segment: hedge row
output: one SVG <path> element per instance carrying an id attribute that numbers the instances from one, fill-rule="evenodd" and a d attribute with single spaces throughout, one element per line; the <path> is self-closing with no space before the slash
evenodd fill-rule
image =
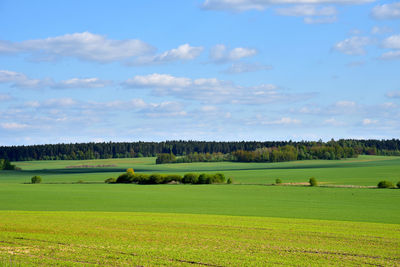
<path id="1" fill-rule="evenodd" d="M 204 174 L 188 173 L 183 176 L 175 174 L 162 175 L 160 174 L 138 174 L 130 172 L 125 173 L 120 175 L 117 179 L 113 178 L 110 178 L 105 181 L 107 183 L 124 183 L 147 184 L 165 184 L 172 183 L 195 184 L 208 184 L 225 183 L 226 181 L 225 175 L 221 173 L 211 174 Z"/>

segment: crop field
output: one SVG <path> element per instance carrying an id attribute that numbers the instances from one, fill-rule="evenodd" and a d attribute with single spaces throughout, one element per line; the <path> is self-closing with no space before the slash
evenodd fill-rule
<path id="1" fill-rule="evenodd" d="M 45 183 L 52 182 L 76 182 L 80 180 L 87 182 L 101 182 L 110 177 L 116 177 L 128 168 L 134 168 L 135 172 L 152 173 L 170 173 L 183 174 L 189 172 L 202 172 L 209 173 L 222 172 L 228 177 L 232 177 L 236 183 L 249 184 L 269 184 L 274 183 L 276 178 L 280 178 L 284 182 L 307 182 L 310 177 L 315 177 L 318 181 L 328 184 L 359 185 L 374 186 L 381 180 L 390 180 L 396 183 L 400 178 L 400 157 L 366 156 L 360 156 L 356 159 L 334 160 L 313 160 L 273 163 L 247 163 L 225 162 L 166 164 L 155 165 L 155 158 L 114 159 L 71 161 L 38 161 L 16 162 L 17 166 L 22 168 L 22 172 L 0 172 L 0 183 L 15 183 L 30 182 L 30 178 L 34 175 L 41 175 Z M 114 167 L 72 168 L 83 165 L 96 166 L 107 165 Z"/>
<path id="2" fill-rule="evenodd" d="M 22 171 L 0 171 L 0 265 L 13 266 L 47 265 L 74 266 L 88 265 L 115 266 L 125 265 L 134 266 L 240 266 L 287 265 L 304 266 L 349 265 L 400 266 L 400 214 L 398 208 L 400 201 L 400 189 L 390 189 L 324 187 L 324 185 L 347 185 L 374 186 L 381 180 L 388 180 L 395 183 L 400 180 L 400 157 L 361 156 L 356 159 L 329 161 L 300 161 L 280 163 L 230 163 L 154 164 L 155 158 L 118 159 L 75 161 L 45 161 L 15 162 Z M 221 172 L 234 179 L 234 184 L 196 185 L 158 185 L 104 184 L 105 178 L 116 177 L 128 168 L 134 168 L 135 172 L 158 173 Z M 285 183 L 306 183 L 311 176 L 316 177 L 322 187 L 296 186 L 271 186 L 277 177 Z M 30 178 L 39 174 L 43 180 L 41 184 L 29 184 Z"/>

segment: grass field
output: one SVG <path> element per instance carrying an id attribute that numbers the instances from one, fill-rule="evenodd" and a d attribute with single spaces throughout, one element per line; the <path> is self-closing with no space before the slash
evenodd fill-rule
<path id="1" fill-rule="evenodd" d="M 275 163 L 242 163 L 226 162 L 204 163 L 165 164 L 155 165 L 155 158 L 116 159 L 102 160 L 68 161 L 43 161 L 15 162 L 17 166 L 22 168 L 22 172 L 0 172 L 0 183 L 16 183 L 29 182 L 32 175 L 39 175 L 43 177 L 45 182 L 76 182 L 80 180 L 91 182 L 101 182 L 112 176 L 116 177 L 130 167 L 134 168 L 136 172 L 153 173 L 175 173 L 183 174 L 189 172 L 222 172 L 227 176 L 233 178 L 236 183 L 251 184 L 269 184 L 274 183 L 276 178 L 280 178 L 285 182 L 307 182 L 310 177 L 315 176 L 318 181 L 329 184 L 362 185 L 375 185 L 381 180 L 390 180 L 394 182 L 400 181 L 400 157 L 361 156 L 357 159 L 335 160 L 330 161 L 324 160 L 302 161 Z M 96 168 L 65 168 L 79 165 L 116 165 L 116 167 Z"/>
<path id="2" fill-rule="evenodd" d="M 87 161 L 48 161 L 16 162 L 23 171 L 0 171 L 0 265 L 12 266 L 47 265 L 120 265 L 149 266 L 160 265 L 175 266 L 184 265 L 227 266 L 294 265 L 299 266 L 354 265 L 400 266 L 400 214 L 397 210 L 400 203 L 400 190 L 392 189 L 311 187 L 303 186 L 270 186 L 278 177 L 285 182 L 305 182 L 313 175 L 321 184 L 348 185 L 375 185 L 381 180 L 389 180 L 395 183 L 400 180 L 400 157 L 362 156 L 356 159 L 333 161 L 302 161 L 279 163 L 203 163 L 154 165 L 155 158 L 118 159 Z M 156 173 L 221 172 L 235 181 L 232 185 L 159 185 L 103 184 L 106 178 L 117 176 L 131 166 L 137 172 Z M 42 175 L 43 184 L 27 184 L 33 175 Z M 66 168 L 80 165 L 115 165 L 112 167 L 88 168 Z M 77 183 L 80 179 L 86 183 Z"/>
<path id="3" fill-rule="evenodd" d="M 334 221 L 271 218 L 204 215 L 184 215 L 180 214 L 97 212 L 93 213 L 71 212 L 0 212 L 0 236 L 1 242 L 0 251 L 4 263 L 15 261 L 22 265 L 71 265 L 152 266 L 156 265 L 177 266 L 185 265 L 208 266 L 268 266 L 275 265 L 306 266 L 349 265 L 358 266 L 362 265 L 393 266 L 400 264 L 399 250 L 400 244 L 400 226 L 389 224 L 357 223 Z"/>

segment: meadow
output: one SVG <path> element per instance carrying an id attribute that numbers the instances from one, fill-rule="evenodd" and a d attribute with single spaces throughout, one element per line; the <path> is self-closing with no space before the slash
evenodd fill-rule
<path id="1" fill-rule="evenodd" d="M 5 265 L 124 265 L 145 266 L 166 265 L 170 266 L 203 265 L 207 266 L 304 265 L 318 266 L 329 265 L 400 265 L 400 215 L 397 211 L 400 200 L 400 190 L 392 189 L 322 187 L 327 185 L 347 185 L 374 186 L 381 180 L 400 181 L 400 157 L 361 156 L 356 159 L 328 161 L 323 160 L 276 163 L 240 163 L 224 162 L 218 163 L 154 164 L 155 158 L 116 159 L 77 161 L 44 161 L 14 162 L 22 171 L 0 171 L 0 264 Z M 184 174 L 188 172 L 209 173 L 221 172 L 234 179 L 234 184 L 196 185 L 158 185 L 104 184 L 105 178 L 116 177 L 128 168 L 134 168 L 135 172 Z M 277 177 L 285 183 L 306 183 L 311 176 L 317 177 L 321 187 L 272 185 Z M 43 180 L 42 184 L 28 184 L 32 175 L 40 175 Z M 105 165 L 110 167 L 77 168 L 81 165 Z"/>

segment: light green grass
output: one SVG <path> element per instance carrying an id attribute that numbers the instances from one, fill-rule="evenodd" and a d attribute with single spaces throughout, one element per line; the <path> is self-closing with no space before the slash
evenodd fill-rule
<path id="1" fill-rule="evenodd" d="M 16 162 L 17 166 L 22 168 L 22 172 L 0 172 L 0 183 L 16 183 L 29 182 L 33 175 L 41 175 L 44 182 L 76 182 L 80 180 L 91 182 L 101 182 L 110 177 L 116 177 L 130 167 L 134 168 L 136 172 L 153 173 L 172 173 L 183 174 L 189 172 L 222 172 L 227 176 L 233 178 L 236 183 L 253 184 L 269 184 L 274 183 L 276 178 L 280 178 L 284 182 L 307 182 L 309 178 L 313 176 L 320 182 L 328 184 L 360 185 L 375 186 L 380 180 L 387 180 L 397 183 L 400 179 L 400 157 L 361 156 L 356 159 L 336 160 L 332 161 L 322 160 L 300 161 L 277 163 L 236 163 L 232 162 L 200 163 L 168 164 L 156 165 L 154 158 L 117 159 L 76 161 L 42 161 Z M 68 169 L 67 166 L 86 165 L 99 165 L 101 164 L 109 165 L 113 164 L 117 167 L 99 168 L 82 168 Z"/>
<path id="2" fill-rule="evenodd" d="M 400 226 L 391 224 L 359 223 L 331 221 L 249 217 L 146 213 L 58 212 L 13 212 L 1 211 L 0 216 L 0 262 L 7 263 L 10 259 L 22 265 L 70 266 L 76 265 L 127 266 L 187 266 L 191 265 L 226 266 L 269 266 L 274 265 L 307 266 L 357 266 L 366 265 L 389 266 L 400 265 Z"/>
<path id="3" fill-rule="evenodd" d="M 400 213 L 396 212 L 400 201 L 400 190 L 394 189 L 317 188 L 305 187 L 242 185 L 144 185 L 122 184 L 1 184 L 0 188 L 0 210 L 73 211 L 129 211 L 152 212 L 210 214 L 277 217 L 377 222 L 394 223 L 400 223 Z"/>

